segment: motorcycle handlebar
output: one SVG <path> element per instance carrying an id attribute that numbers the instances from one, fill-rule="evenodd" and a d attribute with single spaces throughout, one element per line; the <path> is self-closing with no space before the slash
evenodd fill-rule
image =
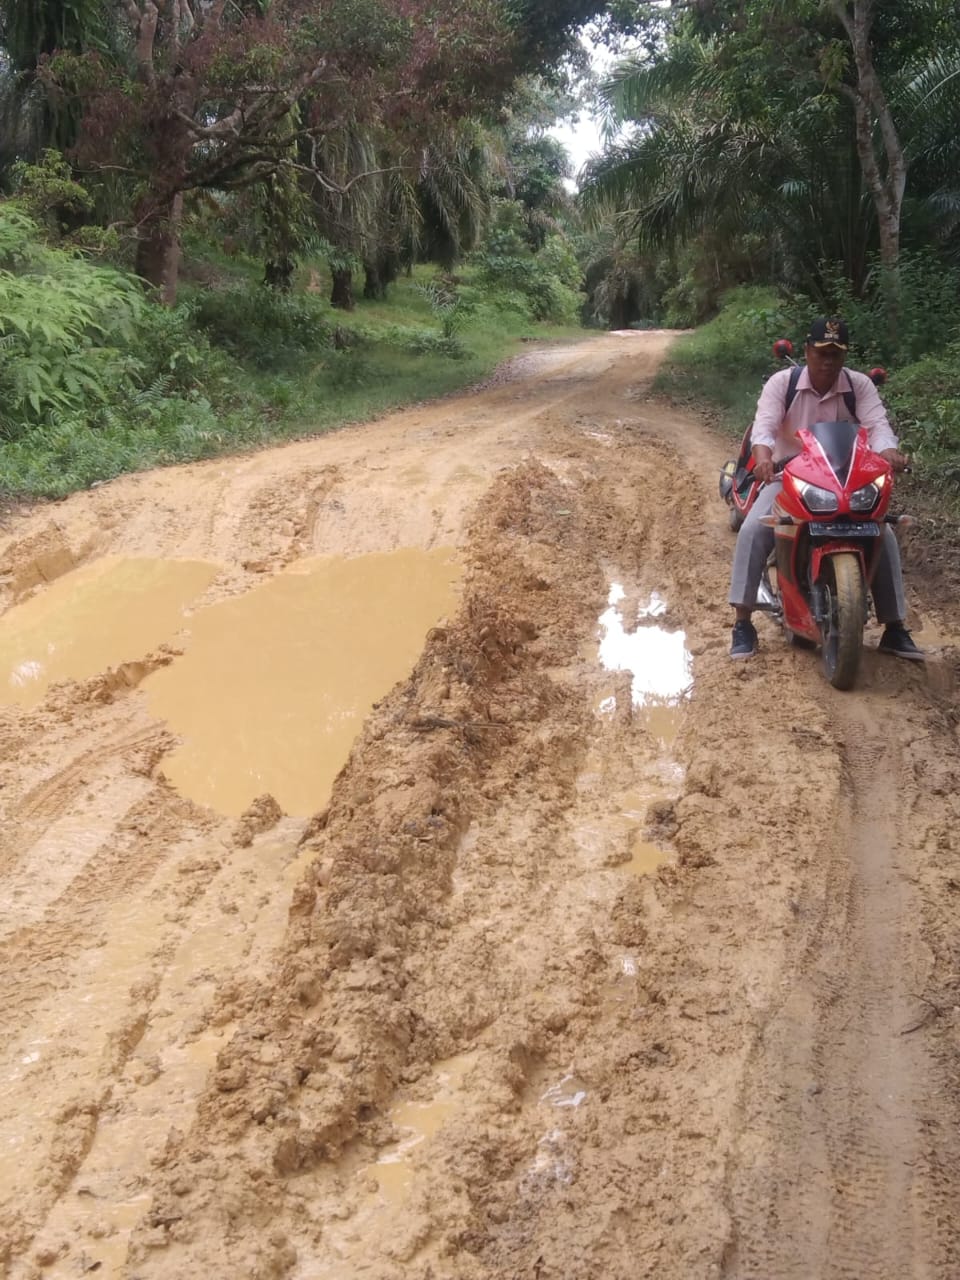
<path id="1" fill-rule="evenodd" d="M 774 475 L 781 475 L 787 465 L 795 457 L 800 455 L 793 455 L 790 457 L 781 459 L 774 463 Z M 894 474 L 912 474 L 914 468 L 909 464 Z"/>

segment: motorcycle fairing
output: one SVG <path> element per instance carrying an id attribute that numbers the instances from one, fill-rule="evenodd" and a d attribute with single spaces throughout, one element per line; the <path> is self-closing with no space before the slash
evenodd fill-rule
<path id="1" fill-rule="evenodd" d="M 816 442 L 831 469 L 841 485 L 845 485 L 849 475 L 857 442 L 861 432 L 866 443 L 866 432 L 855 423 L 836 421 L 824 421 L 812 424 L 807 430 Z"/>
<path id="2" fill-rule="evenodd" d="M 809 562 L 810 543 L 805 526 L 776 526 L 777 582 L 783 616 L 791 619 L 790 624 L 791 629 L 810 639 L 819 640 L 819 626 L 812 613 L 805 595 L 805 584 Z"/>
<path id="3" fill-rule="evenodd" d="M 832 519 L 849 514 L 849 494 L 891 472 L 890 464 L 869 448 L 867 430 L 849 422 L 823 422 L 797 432 L 804 450 L 792 459 L 784 477 L 784 489 L 781 499 L 786 513 L 806 521 L 812 518 L 792 481 L 802 481 L 838 494 L 837 510 L 830 515 Z M 831 458 L 839 466 L 842 476 L 835 469 Z M 858 513 L 858 518 L 863 519 L 866 513 Z"/>

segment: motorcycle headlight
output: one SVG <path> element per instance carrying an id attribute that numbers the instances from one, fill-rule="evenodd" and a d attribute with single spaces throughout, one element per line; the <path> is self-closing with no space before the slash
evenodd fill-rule
<path id="1" fill-rule="evenodd" d="M 851 493 L 850 501 L 850 510 L 856 512 L 867 512 L 873 509 L 880 497 L 880 490 L 877 484 L 870 483 Z"/>
<path id="2" fill-rule="evenodd" d="M 800 480 L 797 485 L 800 496 L 807 507 L 812 513 L 828 513 L 836 511 L 839 505 L 837 496 L 832 492 Z"/>

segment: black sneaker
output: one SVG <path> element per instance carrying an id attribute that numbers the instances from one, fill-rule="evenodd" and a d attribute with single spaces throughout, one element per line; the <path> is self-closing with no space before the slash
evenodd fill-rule
<path id="1" fill-rule="evenodd" d="M 878 646 L 878 651 L 914 661 L 925 661 L 925 654 L 914 642 L 908 630 L 900 623 L 892 623 L 887 625 Z"/>
<path id="2" fill-rule="evenodd" d="M 730 650 L 730 657 L 736 659 L 747 658 L 756 654 L 758 646 L 758 636 L 753 624 L 748 620 L 739 620 L 734 623 L 732 634 L 732 642 Z"/>

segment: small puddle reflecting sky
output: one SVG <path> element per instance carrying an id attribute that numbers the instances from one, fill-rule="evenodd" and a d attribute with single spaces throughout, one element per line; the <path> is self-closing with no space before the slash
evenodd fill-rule
<path id="1" fill-rule="evenodd" d="M 615 582 L 610 589 L 607 608 L 599 619 L 601 634 L 599 659 L 606 670 L 626 670 L 632 674 L 632 698 L 634 706 L 650 708 L 676 704 L 689 694 L 693 680 L 692 657 L 686 648 L 684 631 L 669 631 L 655 623 L 666 611 L 666 602 L 655 592 L 648 604 L 639 608 L 636 628 L 629 631 L 619 606 L 627 594 L 621 584 Z M 601 710 L 613 710 L 611 698 L 601 705 Z"/>
<path id="2" fill-rule="evenodd" d="M 213 605 L 194 615 L 184 656 L 144 681 L 152 712 L 182 738 L 184 744 L 163 761 L 163 772 L 183 793 L 228 815 L 239 815 L 259 793 L 270 792 L 289 815 L 308 816 L 326 803 L 331 785 L 373 703 L 409 673 L 422 648 L 426 632 L 455 607 L 461 570 L 449 549 L 426 551 L 404 549 L 394 553 L 304 561 L 243 596 Z"/>

